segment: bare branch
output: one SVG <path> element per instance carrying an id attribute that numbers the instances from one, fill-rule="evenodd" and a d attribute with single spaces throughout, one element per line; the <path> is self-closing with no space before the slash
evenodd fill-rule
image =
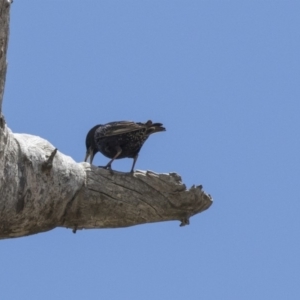
<path id="1" fill-rule="evenodd" d="M 10 9 L 11 1 L 5 0 L 0 0 L 0 116 L 1 118 L 2 110 L 2 104 L 4 92 L 5 83 L 7 67 L 7 63 L 6 58 L 8 45 L 9 31 Z M 3 122 L 3 119 L 0 121 Z"/>
<path id="2" fill-rule="evenodd" d="M 212 198 L 204 192 L 199 187 L 193 187 L 187 190 L 180 177 L 176 173 L 164 174 L 158 174 L 148 171 L 137 171 L 133 174 L 129 173 L 113 172 L 99 168 L 92 167 L 88 164 L 83 164 L 87 175 L 86 184 L 76 196 L 66 213 L 63 220 L 62 226 L 79 228 L 106 228 L 123 227 L 146 223 L 173 220 L 178 220 L 182 222 L 181 226 L 189 224 L 190 217 L 207 209 L 212 203 Z"/>
<path id="3" fill-rule="evenodd" d="M 38 137 L 24 134 L 14 134 L 5 126 L 6 144 L 4 148 L 3 158 L 0 162 L 0 190 L 1 194 L 0 209 L 0 238 L 17 237 L 45 231 L 58 227 L 65 227 L 74 229 L 103 228 L 111 228 L 131 226 L 139 224 L 163 221 L 176 220 L 181 221 L 181 226 L 189 224 L 189 218 L 207 209 L 212 203 L 212 198 L 203 191 L 201 186 L 194 186 L 187 190 L 177 173 L 159 174 L 149 171 L 137 171 L 133 174 L 107 170 L 93 166 L 87 163 L 76 163 L 69 157 L 64 155 L 58 151 L 47 141 Z M 51 168 L 45 173 L 45 160 L 55 156 Z"/>
<path id="4" fill-rule="evenodd" d="M 19 237 L 50 230 L 56 227 L 73 228 L 73 233 L 78 229 L 125 227 L 139 224 L 163 221 L 176 220 L 181 222 L 180 226 L 188 225 L 190 217 L 207 209 L 212 203 L 212 198 L 202 190 L 202 186 L 192 187 L 188 190 L 182 182 L 180 176 L 175 173 L 159 174 L 149 171 L 138 171 L 130 173 L 113 172 L 92 166 L 87 163 L 77 163 L 71 158 L 61 153 L 47 141 L 39 137 L 25 134 L 14 134 L 7 126 L 1 111 L 7 65 L 6 58 L 9 29 L 9 16 L 10 0 L 0 0 L 0 238 L 6 238 Z"/>

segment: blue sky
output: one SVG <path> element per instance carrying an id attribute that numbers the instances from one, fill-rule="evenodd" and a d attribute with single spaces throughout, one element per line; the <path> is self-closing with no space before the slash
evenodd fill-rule
<path id="1" fill-rule="evenodd" d="M 119 120 L 163 122 L 168 131 L 150 137 L 143 148 L 136 165 L 137 169 L 179 173 L 187 185 L 200 184 L 214 197 L 214 203 L 210 209 L 191 219 L 191 225 L 181 228 L 178 222 L 157 223 L 122 229 L 82 230 L 75 234 L 63 228 L 29 237 L 1 241 L 0 255 L 1 298 L 6 299 L 212 299 L 300 299 L 300 255 L 299 228 L 300 194 L 298 190 L 300 174 L 299 148 L 300 104 L 300 1 L 87 1 L 14 1 L 11 12 L 11 28 L 8 58 L 9 64 L 3 109 L 8 125 L 14 132 L 38 135 L 48 140 L 62 152 L 81 163 L 85 154 L 84 142 L 87 131 L 96 124 Z M 133 160 L 124 159 L 112 164 L 115 169 L 129 171 Z M 98 154 L 93 162 L 102 166 L 108 159 Z"/>

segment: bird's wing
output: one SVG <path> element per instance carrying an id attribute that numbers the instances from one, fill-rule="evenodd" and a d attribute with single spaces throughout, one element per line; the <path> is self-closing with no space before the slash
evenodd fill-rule
<path id="1" fill-rule="evenodd" d="M 103 137 L 107 137 L 126 133 L 138 130 L 138 129 L 145 128 L 145 125 L 134 123 L 136 122 L 128 121 L 119 121 L 117 122 L 112 122 L 108 123 L 101 127 L 97 129 L 98 137 L 98 138 Z"/>

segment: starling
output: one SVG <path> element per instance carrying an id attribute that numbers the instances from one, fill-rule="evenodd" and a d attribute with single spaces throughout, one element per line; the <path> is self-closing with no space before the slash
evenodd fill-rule
<path id="1" fill-rule="evenodd" d="M 111 122 L 103 125 L 96 125 L 89 131 L 86 137 L 86 145 L 87 153 L 86 151 L 85 162 L 89 157 L 91 165 L 96 152 L 100 152 L 105 156 L 111 159 L 104 168 L 107 169 L 111 169 L 111 165 L 114 160 L 128 157 L 129 158 L 133 158 L 133 164 L 131 170 L 132 173 L 137 160 L 139 151 L 149 136 L 154 133 L 164 131 L 166 130 L 161 123 L 154 123 L 150 120 L 145 123 L 128 121 Z"/>

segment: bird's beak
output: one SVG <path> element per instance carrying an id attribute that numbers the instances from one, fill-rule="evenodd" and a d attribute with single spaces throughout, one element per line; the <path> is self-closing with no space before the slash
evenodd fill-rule
<path id="1" fill-rule="evenodd" d="M 90 165 L 92 162 L 93 157 L 91 156 L 93 156 L 92 153 L 93 155 L 92 151 L 92 147 L 89 147 L 87 150 L 86 155 L 84 161 L 86 162 L 90 156 Z"/>

